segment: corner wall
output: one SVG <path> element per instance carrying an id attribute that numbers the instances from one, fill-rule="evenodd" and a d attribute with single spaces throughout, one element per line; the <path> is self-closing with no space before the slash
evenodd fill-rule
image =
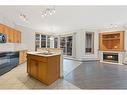
<path id="1" fill-rule="evenodd" d="M 21 42 L 26 45 L 30 52 L 31 51 L 35 51 L 35 34 L 36 30 L 31 29 L 23 26 L 16 25 L 15 29 L 16 27 L 16 29 L 21 31 L 21 40 L 22 38 Z"/>

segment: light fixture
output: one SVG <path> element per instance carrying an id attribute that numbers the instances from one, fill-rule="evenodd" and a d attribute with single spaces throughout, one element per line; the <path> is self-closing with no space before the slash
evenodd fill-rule
<path id="1" fill-rule="evenodd" d="M 54 39 L 54 37 L 52 35 L 49 39 L 53 41 Z"/>
<path id="2" fill-rule="evenodd" d="M 28 22 L 28 20 L 25 14 L 21 13 L 19 14 L 21 15 L 19 15 L 21 19 L 25 22 Z"/>
<path id="3" fill-rule="evenodd" d="M 56 11 L 55 7 L 51 7 L 53 8 L 46 8 L 41 11 L 42 18 L 43 17 L 53 15 Z"/>
<path id="4" fill-rule="evenodd" d="M 117 28 L 119 26 L 116 24 L 111 24 L 106 28 L 112 28 L 110 29 L 114 28 Z"/>

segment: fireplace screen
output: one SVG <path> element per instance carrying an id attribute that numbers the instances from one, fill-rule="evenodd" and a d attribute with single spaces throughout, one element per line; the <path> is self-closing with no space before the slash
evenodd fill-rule
<path id="1" fill-rule="evenodd" d="M 112 62 L 118 63 L 118 53 L 103 53 L 103 61 Z"/>

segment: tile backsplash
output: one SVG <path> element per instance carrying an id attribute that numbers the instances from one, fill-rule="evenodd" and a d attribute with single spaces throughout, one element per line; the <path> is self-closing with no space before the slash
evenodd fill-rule
<path id="1" fill-rule="evenodd" d="M 26 50 L 27 48 L 28 47 L 24 44 L 18 43 L 0 43 L 0 51 L 3 51 L 1 52 L 6 51 L 13 51 Z"/>

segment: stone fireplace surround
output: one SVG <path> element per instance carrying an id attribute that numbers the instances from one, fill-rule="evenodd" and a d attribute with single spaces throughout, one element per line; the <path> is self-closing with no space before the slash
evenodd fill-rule
<path id="1" fill-rule="evenodd" d="M 103 61 L 112 62 L 118 63 L 119 59 L 118 58 L 118 53 L 111 53 L 103 52 Z"/>
<path id="2" fill-rule="evenodd" d="M 117 51 L 119 52 L 115 51 L 99 51 L 99 56 L 100 62 L 109 63 L 119 64 L 123 64 L 125 56 L 125 52 L 121 52 Z M 114 61 L 113 63 L 113 60 L 105 60 L 103 59 L 104 55 L 103 57 L 104 54 L 109 54 L 109 57 L 111 57 L 110 54 L 117 55 L 118 53 L 118 61 Z"/>

